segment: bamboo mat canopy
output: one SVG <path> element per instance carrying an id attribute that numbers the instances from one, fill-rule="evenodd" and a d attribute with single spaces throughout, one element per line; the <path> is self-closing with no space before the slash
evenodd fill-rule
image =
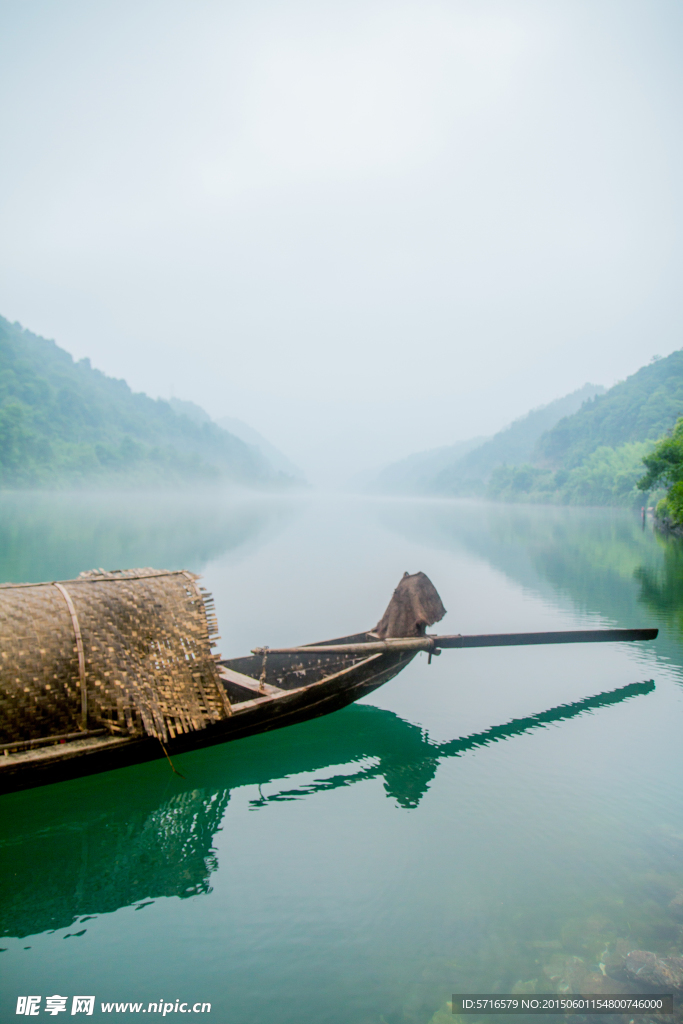
<path id="1" fill-rule="evenodd" d="M 62 582 L 0 585 L 0 744 L 103 728 L 115 735 L 151 735 L 165 741 L 179 734 L 201 729 L 228 716 L 231 709 L 219 681 L 214 653 L 217 629 L 211 596 L 196 584 L 199 577 L 189 571 L 161 571 L 149 568 L 110 572 L 95 570 L 81 574 L 77 579 Z"/>

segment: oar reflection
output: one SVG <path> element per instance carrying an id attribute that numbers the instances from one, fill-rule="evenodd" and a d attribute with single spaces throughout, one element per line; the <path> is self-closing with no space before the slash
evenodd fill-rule
<path id="1" fill-rule="evenodd" d="M 251 801 L 253 807 L 263 806 L 268 803 L 298 799 L 315 793 L 350 785 L 356 782 L 384 776 L 387 795 L 394 797 L 400 805 L 407 808 L 416 807 L 435 775 L 440 759 L 460 756 L 467 751 L 513 737 L 550 724 L 570 719 L 583 713 L 618 703 L 635 696 L 651 692 L 656 687 L 653 680 L 631 684 L 568 704 L 558 706 L 528 717 L 513 720 L 472 735 L 437 744 L 424 739 L 422 756 L 409 762 L 393 763 L 391 759 L 380 759 L 379 763 L 348 774 L 342 774 L 295 788 L 285 790 Z"/>

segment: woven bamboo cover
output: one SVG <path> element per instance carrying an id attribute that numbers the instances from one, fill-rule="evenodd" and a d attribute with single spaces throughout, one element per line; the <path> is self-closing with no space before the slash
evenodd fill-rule
<path id="1" fill-rule="evenodd" d="M 0 585 L 0 742 L 8 743 L 89 729 L 105 728 L 114 734 L 151 735 L 165 740 L 183 732 L 198 730 L 227 716 L 229 707 L 218 678 L 213 648 L 216 630 L 210 595 L 199 588 L 194 573 L 140 569 L 109 573 L 99 569 L 63 583 Z"/>

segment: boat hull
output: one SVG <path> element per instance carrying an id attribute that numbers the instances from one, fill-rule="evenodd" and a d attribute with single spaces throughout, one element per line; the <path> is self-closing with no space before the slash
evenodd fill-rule
<path id="1" fill-rule="evenodd" d="M 315 683 L 267 696 L 256 695 L 254 699 L 233 706 L 233 715 L 203 729 L 179 735 L 165 743 L 165 750 L 156 738 L 122 738 L 107 736 L 88 738 L 0 757 L 0 793 L 6 793 L 99 773 L 163 758 L 180 754 L 300 723 L 332 713 L 364 697 L 397 675 L 413 658 L 416 652 L 391 653 L 367 658 Z"/>

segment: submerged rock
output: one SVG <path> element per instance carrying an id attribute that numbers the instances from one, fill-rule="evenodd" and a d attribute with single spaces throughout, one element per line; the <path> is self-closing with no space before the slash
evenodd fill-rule
<path id="1" fill-rule="evenodd" d="M 683 991 L 683 957 L 659 957 L 653 952 L 642 950 L 632 950 L 620 959 L 616 957 L 605 965 L 606 973 L 612 978 L 641 985 L 648 989 L 672 990 Z"/>
<path id="2" fill-rule="evenodd" d="M 543 968 L 543 972 L 552 984 L 555 991 L 559 993 L 578 993 L 584 978 L 588 971 L 586 964 L 581 958 L 575 956 L 557 955 L 550 960 Z"/>
<path id="3" fill-rule="evenodd" d="M 537 979 L 533 979 L 525 981 L 520 978 L 512 987 L 511 994 L 515 995 L 520 994 L 532 994 L 536 992 Z"/>
<path id="4" fill-rule="evenodd" d="M 603 974 L 612 979 L 616 979 L 622 981 L 628 980 L 629 976 L 625 969 L 625 957 L 633 950 L 633 942 L 622 938 L 619 938 L 605 949 L 602 955 L 602 962 L 599 966 Z"/>
<path id="5" fill-rule="evenodd" d="M 679 890 L 668 904 L 668 909 L 671 916 L 678 920 L 683 921 L 683 890 Z"/>
<path id="6" fill-rule="evenodd" d="M 617 981 L 607 976 L 600 971 L 592 971 L 584 976 L 581 986 L 579 994 L 584 995 L 622 995 L 633 994 L 636 990 L 633 983 L 629 981 Z"/>

